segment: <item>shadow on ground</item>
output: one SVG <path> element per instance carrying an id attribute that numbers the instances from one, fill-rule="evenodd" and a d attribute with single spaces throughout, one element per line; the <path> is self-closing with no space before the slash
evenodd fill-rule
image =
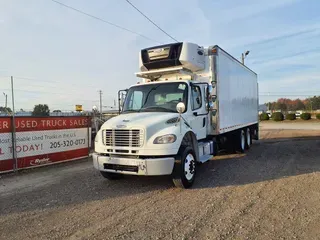
<path id="1" fill-rule="evenodd" d="M 281 178 L 316 172 L 320 172 L 320 136 L 318 137 L 311 137 L 284 139 L 272 139 L 262 140 L 252 146 L 249 152 L 231 158 L 227 155 L 218 157 L 217 160 L 213 160 L 207 163 L 207 166 L 203 166 L 200 170 L 201 181 L 197 181 L 196 188 L 208 188 L 220 186 L 241 185 L 279 179 Z"/>
<path id="2" fill-rule="evenodd" d="M 126 196 L 133 197 L 138 194 L 158 194 L 171 188 L 173 194 L 181 191 L 173 188 L 170 177 L 142 177 L 126 176 L 123 180 L 111 181 L 102 178 L 99 173 L 94 170 L 91 162 L 80 162 L 56 167 L 28 171 L 17 176 L 11 175 L 0 179 L 0 216 L 12 213 L 19 213 L 24 211 L 41 210 L 87 203 L 94 201 L 101 201 L 112 198 L 117 198 L 121 203 L 121 198 Z M 286 140 L 273 139 L 264 140 L 255 143 L 247 153 L 234 155 L 221 155 L 210 161 L 201 165 L 198 169 L 197 176 L 193 189 L 212 189 L 218 187 L 249 184 L 277 179 L 320 171 L 320 137 L 311 137 Z M 18 178 L 18 182 L 34 178 L 30 184 L 26 184 L 16 188 L 12 187 L 10 191 L 6 191 L 6 184 L 14 184 L 9 181 Z"/>

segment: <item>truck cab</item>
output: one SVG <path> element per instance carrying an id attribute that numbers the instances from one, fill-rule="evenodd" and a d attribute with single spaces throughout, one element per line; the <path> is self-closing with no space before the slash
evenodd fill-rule
<path id="1" fill-rule="evenodd" d="M 95 152 L 93 156 L 93 164 L 103 177 L 111 180 L 120 178 L 124 175 L 140 175 L 145 176 L 172 175 L 173 183 L 178 187 L 188 188 L 193 185 L 196 175 L 197 163 L 203 163 L 215 156 L 218 142 L 215 136 L 217 123 L 215 98 L 216 94 L 212 59 L 209 50 L 192 43 L 175 43 L 141 50 L 139 57 L 140 71 L 135 75 L 141 79 L 127 90 L 125 99 L 121 109 L 120 115 L 113 118 L 104 123 L 95 138 Z"/>

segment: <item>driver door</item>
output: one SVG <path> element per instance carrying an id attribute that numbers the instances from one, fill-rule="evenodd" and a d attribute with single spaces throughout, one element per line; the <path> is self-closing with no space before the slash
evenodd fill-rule
<path id="1" fill-rule="evenodd" d="M 206 89 L 207 85 L 203 84 L 192 84 L 191 87 L 191 96 L 190 101 L 192 115 L 190 117 L 191 120 L 190 123 L 191 126 L 196 135 L 198 140 L 206 138 L 207 132 L 208 116 L 206 106 Z"/>

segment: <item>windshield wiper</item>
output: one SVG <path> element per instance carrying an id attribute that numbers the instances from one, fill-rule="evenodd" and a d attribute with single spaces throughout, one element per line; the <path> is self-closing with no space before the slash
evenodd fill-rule
<path id="1" fill-rule="evenodd" d="M 158 85 L 158 86 L 151 88 L 147 94 L 146 95 L 145 101 L 144 102 L 139 111 L 139 112 L 143 109 L 146 104 L 148 99 L 151 92 L 155 90 L 160 86 L 162 85 Z"/>
<path id="2" fill-rule="evenodd" d="M 129 109 L 124 111 L 121 113 L 132 112 L 139 112 L 139 110 Z"/>

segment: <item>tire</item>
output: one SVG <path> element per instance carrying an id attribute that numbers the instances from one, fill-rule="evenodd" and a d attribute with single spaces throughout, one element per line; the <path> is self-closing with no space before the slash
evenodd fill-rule
<path id="1" fill-rule="evenodd" d="M 182 146 L 178 154 L 175 159 L 175 163 L 172 175 L 172 179 L 175 186 L 179 188 L 190 188 L 193 184 L 195 179 L 196 171 L 196 156 L 194 150 L 190 147 L 186 147 Z"/>
<path id="2" fill-rule="evenodd" d="M 115 173 L 100 171 L 101 175 L 105 178 L 109 180 L 117 180 L 123 178 L 123 176 L 124 175 Z"/>
<path id="3" fill-rule="evenodd" d="M 258 132 L 257 128 L 254 128 L 253 133 L 253 137 L 255 140 L 259 140 Z"/>
<path id="4" fill-rule="evenodd" d="M 227 137 L 227 142 L 225 148 L 228 154 L 235 154 L 237 150 L 236 143 L 236 136 L 233 132 L 232 134 L 228 134 Z"/>
<path id="5" fill-rule="evenodd" d="M 247 128 L 246 131 L 246 140 L 245 149 L 249 149 L 252 143 L 252 137 L 250 128 Z"/>
<path id="6" fill-rule="evenodd" d="M 237 132 L 236 136 L 237 136 L 236 142 L 236 146 L 237 150 L 238 151 L 242 153 L 246 152 L 245 151 L 246 141 L 246 135 L 244 130 L 242 129 L 238 131 Z"/>

